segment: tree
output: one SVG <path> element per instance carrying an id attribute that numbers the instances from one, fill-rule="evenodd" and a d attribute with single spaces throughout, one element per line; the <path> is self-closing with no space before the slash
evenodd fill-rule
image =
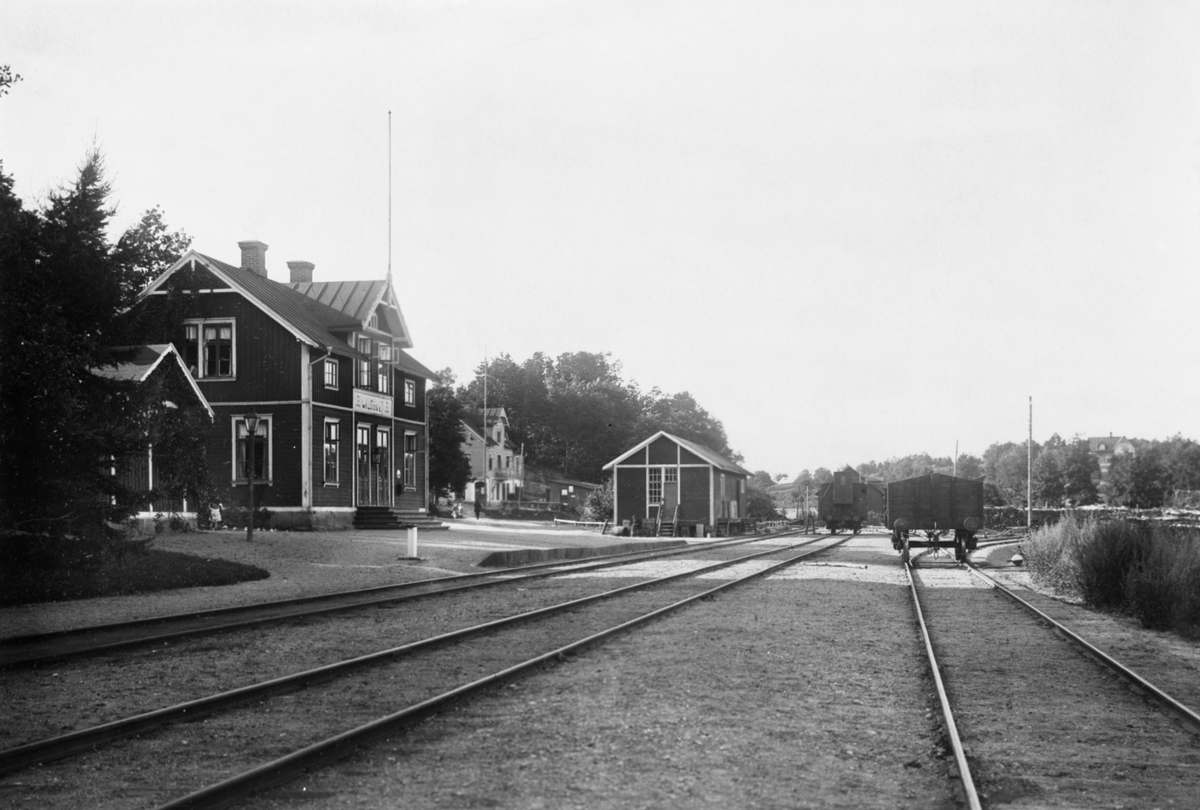
<path id="1" fill-rule="evenodd" d="M 461 401 L 453 389 L 454 375 L 448 368 L 440 372 L 427 393 L 430 491 L 435 498 L 444 498 L 463 493 L 469 481 L 471 470 L 469 458 L 462 449 L 465 433 L 462 423 L 464 409 Z"/>
<path id="2" fill-rule="evenodd" d="M 1057 507 L 1061 505 L 1065 492 L 1060 461 L 1061 451 L 1043 451 L 1037 458 L 1033 466 L 1032 490 L 1034 500 L 1046 507 Z"/>
<path id="3" fill-rule="evenodd" d="M 164 221 L 160 207 L 156 206 L 145 212 L 139 222 L 127 229 L 120 237 L 115 248 L 115 258 L 126 267 L 122 279 L 124 286 L 123 293 L 127 303 L 131 305 L 140 292 L 152 281 L 160 275 L 177 259 L 185 253 L 192 243 L 191 237 L 182 231 L 171 232 Z"/>
<path id="4" fill-rule="evenodd" d="M 93 149 L 82 163 L 73 185 L 53 191 L 41 211 L 27 211 L 12 192 L 13 182 L 0 170 L 0 261 L 3 288 L 0 292 L 0 318 L 6 350 L 0 354 L 0 447 L 4 461 L 0 474 L 0 526 L 56 536 L 72 535 L 103 548 L 119 539 L 118 523 L 126 518 L 140 499 L 122 487 L 110 468 L 146 451 L 150 441 L 167 442 L 207 428 L 172 418 L 157 387 L 100 377 L 91 370 L 117 364 L 131 353 L 113 347 L 129 342 L 128 323 L 121 318 L 127 299 L 123 293 L 132 270 L 108 242 L 107 229 L 112 213 L 102 156 Z"/>
<path id="5" fill-rule="evenodd" d="M 1131 455 L 1115 455 L 1109 468 L 1107 486 L 1111 499 L 1120 505 L 1140 509 L 1162 507 L 1168 490 L 1167 471 L 1156 448 L 1148 446 Z"/>
<path id="6" fill-rule="evenodd" d="M 1064 497 L 1078 507 L 1098 502 L 1098 492 L 1097 483 L 1100 473 L 1099 460 L 1090 453 L 1087 440 L 1077 436 L 1070 442 L 1062 456 L 1062 472 Z"/>
<path id="7" fill-rule="evenodd" d="M 752 520 L 775 520 L 781 517 L 776 509 L 775 503 L 769 492 L 762 484 L 761 480 L 757 478 L 751 478 L 746 481 L 745 496 L 745 518 Z"/>
<path id="8" fill-rule="evenodd" d="M 12 72 L 10 65 L 0 65 L 0 98 L 8 93 L 11 86 L 18 82 L 23 80 L 23 77 L 19 74 Z"/>

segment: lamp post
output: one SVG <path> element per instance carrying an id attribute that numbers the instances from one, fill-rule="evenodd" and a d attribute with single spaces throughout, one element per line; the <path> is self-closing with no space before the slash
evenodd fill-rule
<path id="1" fill-rule="evenodd" d="M 259 419 L 257 413 L 252 411 L 245 416 L 247 439 L 247 455 L 248 463 L 246 472 L 248 488 L 248 508 L 247 531 L 247 541 L 252 543 L 254 531 L 254 511 L 255 451 L 255 440 Z"/>

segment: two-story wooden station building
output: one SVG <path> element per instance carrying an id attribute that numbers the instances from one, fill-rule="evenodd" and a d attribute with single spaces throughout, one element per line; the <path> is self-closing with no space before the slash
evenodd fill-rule
<path id="1" fill-rule="evenodd" d="M 418 522 L 427 511 L 427 436 L 426 383 L 435 375 L 406 352 L 413 344 L 391 280 L 313 282 L 313 263 L 292 260 L 288 284 L 268 278 L 262 241 L 240 242 L 242 265 L 234 266 L 191 250 L 148 286 L 138 306 L 156 309 L 163 318 L 163 342 L 173 342 L 214 413 L 215 428 L 208 449 L 209 468 L 224 506 L 245 505 L 248 476 L 255 478 L 255 504 L 271 511 L 273 526 L 299 529 L 349 527 L 360 509 L 387 507 Z M 258 415 L 256 435 L 248 436 L 247 415 Z"/>

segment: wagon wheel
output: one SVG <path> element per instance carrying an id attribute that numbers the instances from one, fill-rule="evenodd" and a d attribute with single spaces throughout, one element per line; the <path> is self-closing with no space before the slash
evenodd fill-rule
<path id="1" fill-rule="evenodd" d="M 910 554 L 909 539 L 906 535 L 901 543 L 903 543 L 901 553 L 900 560 L 903 565 L 910 561 Z"/>
<path id="2" fill-rule="evenodd" d="M 965 562 L 967 559 L 967 552 L 965 546 L 965 544 L 961 538 L 956 536 L 955 541 L 955 553 L 956 561 L 961 562 Z"/>

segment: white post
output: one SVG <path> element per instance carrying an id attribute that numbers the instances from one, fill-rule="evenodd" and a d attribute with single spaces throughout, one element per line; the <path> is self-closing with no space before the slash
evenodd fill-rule
<path id="1" fill-rule="evenodd" d="M 418 558 L 418 528 L 414 526 L 407 529 L 407 539 L 408 549 L 407 556 L 410 558 Z"/>

